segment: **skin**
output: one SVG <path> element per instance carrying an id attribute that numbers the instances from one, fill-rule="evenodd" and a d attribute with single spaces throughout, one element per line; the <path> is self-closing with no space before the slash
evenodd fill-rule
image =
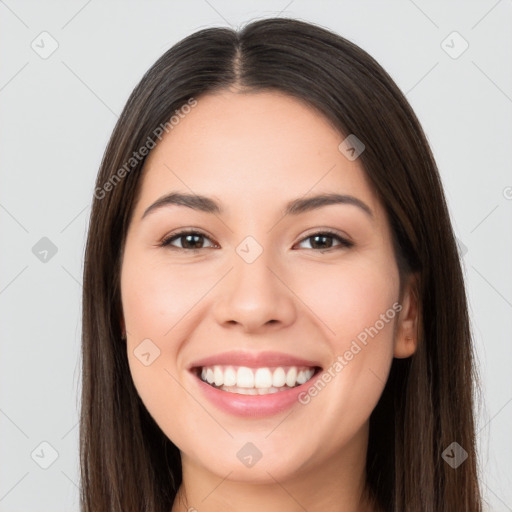
<path id="1" fill-rule="evenodd" d="M 393 357 L 409 357 L 415 351 L 417 307 L 412 276 L 406 282 L 403 297 L 399 296 L 399 275 L 393 251 L 389 221 L 358 160 L 350 161 L 337 149 L 343 138 L 321 114 L 295 99 L 277 92 L 249 93 L 227 90 L 198 98 L 198 103 L 150 153 L 145 163 L 142 185 L 129 227 L 121 269 L 122 325 L 127 331 L 127 351 L 133 382 L 145 405 L 162 430 L 182 452 L 183 482 L 171 512 L 194 508 L 201 512 L 228 511 L 375 511 L 362 501 L 369 418 L 383 390 Z M 320 362 L 324 370 L 349 349 L 356 336 L 377 321 L 397 301 L 403 308 L 307 405 L 296 403 L 291 409 L 269 417 L 241 418 L 221 411 L 204 398 L 186 367 L 194 360 L 233 349 L 280 351 Z M 333 192 L 355 196 L 372 208 L 373 219 L 356 206 L 344 204 L 328 205 L 300 215 L 281 215 L 286 202 L 296 198 Z M 140 220 L 146 208 L 171 191 L 200 194 L 214 198 L 226 210 L 218 216 L 175 204 L 155 210 Z M 184 228 L 195 228 L 206 235 L 199 250 L 180 249 L 185 239 L 174 239 L 175 248 L 158 246 L 165 237 Z M 264 250 L 250 265 L 237 254 L 236 247 L 250 234 Z M 245 467 L 235 455 L 250 440 L 264 455 L 252 468 Z M 133 352 L 148 337 L 161 352 L 149 366 L 143 365 Z M 349 249 L 332 237 L 320 249 L 310 237 L 328 227 L 354 243 Z"/>

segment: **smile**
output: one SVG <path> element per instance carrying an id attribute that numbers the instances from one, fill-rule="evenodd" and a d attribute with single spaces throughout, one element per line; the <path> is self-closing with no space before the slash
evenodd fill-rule
<path id="1" fill-rule="evenodd" d="M 320 367 L 294 366 L 265 367 L 253 368 L 244 366 L 222 365 L 214 365 L 195 368 L 196 376 L 211 386 L 222 391 L 244 395 L 264 395 L 282 392 L 299 386 L 309 381 L 314 375 L 320 371 Z"/>

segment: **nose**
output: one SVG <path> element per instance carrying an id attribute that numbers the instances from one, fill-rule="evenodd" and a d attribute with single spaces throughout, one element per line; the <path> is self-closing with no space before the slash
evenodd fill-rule
<path id="1" fill-rule="evenodd" d="M 221 282 L 214 305 L 214 315 L 217 322 L 224 327 L 237 327 L 245 332 L 257 333 L 282 328 L 293 323 L 297 314 L 294 294 L 287 280 L 269 258 L 265 250 L 253 263 L 248 263 L 235 253 L 233 260 L 233 268 Z"/>

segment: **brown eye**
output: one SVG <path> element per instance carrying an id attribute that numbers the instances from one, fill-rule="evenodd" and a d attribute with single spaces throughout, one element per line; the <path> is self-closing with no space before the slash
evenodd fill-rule
<path id="1" fill-rule="evenodd" d="M 316 233 L 307 237 L 303 239 L 300 243 L 302 243 L 307 240 L 311 240 L 310 245 L 312 247 L 306 247 L 306 249 L 312 249 L 327 250 L 336 247 L 352 247 L 354 244 L 337 234 L 328 231 L 326 232 L 322 232 Z M 336 244 L 332 243 L 335 241 L 339 242 Z"/>
<path id="2" fill-rule="evenodd" d="M 199 232 L 195 231 L 182 231 L 164 239 L 160 245 L 163 247 L 170 247 L 178 249 L 189 250 L 196 250 L 204 248 L 203 244 L 205 240 L 210 240 L 205 235 Z M 179 240 L 180 245 L 176 246 L 172 242 L 177 241 L 175 240 Z M 214 244 L 211 244 L 210 247 L 214 247 Z"/>

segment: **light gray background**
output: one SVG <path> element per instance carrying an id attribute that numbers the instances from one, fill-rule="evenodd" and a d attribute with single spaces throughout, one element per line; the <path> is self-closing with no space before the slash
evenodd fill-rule
<path id="1" fill-rule="evenodd" d="M 406 94 L 423 125 L 439 165 L 456 233 L 460 239 L 483 388 L 483 405 L 477 421 L 484 494 L 492 511 L 512 511 L 512 377 L 512 330 L 511 227 L 512 197 L 511 153 L 512 129 L 512 0 L 450 2 L 418 0 L 386 1 L 260 1 L 230 2 L 226 0 L 160 1 L 83 1 L 37 2 L 0 0 L 0 168 L 1 172 L 0 203 L 1 240 L 0 263 L 1 350 L 0 363 L 0 511 L 78 511 L 78 419 L 80 384 L 80 333 L 82 258 L 95 177 L 106 144 L 116 120 L 132 90 L 148 67 L 175 42 L 202 27 L 239 25 L 251 19 L 280 14 L 319 23 L 354 41 L 378 60 Z M 469 48 L 454 60 L 441 43 L 455 30 L 469 43 Z M 43 263 L 31 250 L 42 237 L 50 238 L 58 252 Z M 45 30 L 58 42 L 57 50 L 44 60 L 30 45 L 49 50 L 51 39 L 40 40 Z M 462 41 L 446 42 L 456 53 Z M 39 466 L 52 462 L 52 448 L 58 456 L 46 470 Z"/>

